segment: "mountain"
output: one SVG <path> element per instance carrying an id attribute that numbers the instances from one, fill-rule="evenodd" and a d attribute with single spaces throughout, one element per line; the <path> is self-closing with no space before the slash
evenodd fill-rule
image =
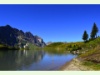
<path id="1" fill-rule="evenodd" d="M 49 45 L 53 43 L 54 42 L 49 41 L 51 42 L 47 42 L 46 45 Z"/>
<path id="2" fill-rule="evenodd" d="M 5 25 L 7 26 L 0 26 L 0 43 L 8 46 L 18 47 L 22 48 L 23 47 L 29 46 L 27 45 L 30 44 L 30 43 L 39 47 L 44 47 L 46 45 L 42 38 L 38 37 L 40 36 L 35 36 L 30 32 L 23 32 L 23 31 L 16 28 L 13 28 L 9 25 Z"/>

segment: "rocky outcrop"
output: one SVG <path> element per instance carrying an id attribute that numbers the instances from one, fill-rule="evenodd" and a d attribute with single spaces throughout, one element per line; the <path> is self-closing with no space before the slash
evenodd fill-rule
<path id="1" fill-rule="evenodd" d="M 31 43 L 37 46 L 42 47 L 46 45 L 42 38 L 38 37 L 40 36 L 35 36 L 30 32 L 25 32 L 25 33 L 21 30 L 14 28 L 13 28 L 9 25 L 5 25 L 7 26 L 1 26 L 0 29 L 0 43 L 3 44 L 10 46 L 18 47 L 22 47 L 23 46 L 27 44 L 25 43 Z"/>

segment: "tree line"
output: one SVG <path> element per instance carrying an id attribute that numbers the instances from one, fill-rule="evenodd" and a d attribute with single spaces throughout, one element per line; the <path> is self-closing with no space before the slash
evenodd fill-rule
<path id="1" fill-rule="evenodd" d="M 86 30 L 84 32 L 82 38 L 84 41 L 85 42 L 87 42 L 89 37 L 89 40 L 92 40 L 98 37 L 97 36 L 98 31 L 99 31 L 97 26 L 96 23 L 94 23 L 92 29 L 91 33 L 90 34 L 90 39 L 89 36 Z"/>

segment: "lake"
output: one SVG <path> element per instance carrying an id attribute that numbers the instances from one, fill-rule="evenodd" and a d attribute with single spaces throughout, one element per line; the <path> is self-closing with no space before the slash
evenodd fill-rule
<path id="1" fill-rule="evenodd" d="M 76 55 L 70 54 L 69 53 L 63 54 L 53 54 L 46 52 L 42 50 L 10 50 L 6 51 L 0 51 L 0 68 L 1 72 L 2 70 L 9 71 L 7 70 L 14 71 L 40 71 L 45 70 L 43 71 L 49 70 L 47 71 L 52 70 L 57 70 L 67 62 L 71 61 L 72 59 L 76 57 Z"/>

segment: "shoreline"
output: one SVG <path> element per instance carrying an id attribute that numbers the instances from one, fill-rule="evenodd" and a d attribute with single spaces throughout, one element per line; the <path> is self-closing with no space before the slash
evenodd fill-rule
<path id="1" fill-rule="evenodd" d="M 60 67 L 59 71 L 92 71 L 94 70 L 86 66 L 82 65 L 82 62 L 77 58 L 75 58 L 70 61 L 66 63 L 62 66 Z"/>

